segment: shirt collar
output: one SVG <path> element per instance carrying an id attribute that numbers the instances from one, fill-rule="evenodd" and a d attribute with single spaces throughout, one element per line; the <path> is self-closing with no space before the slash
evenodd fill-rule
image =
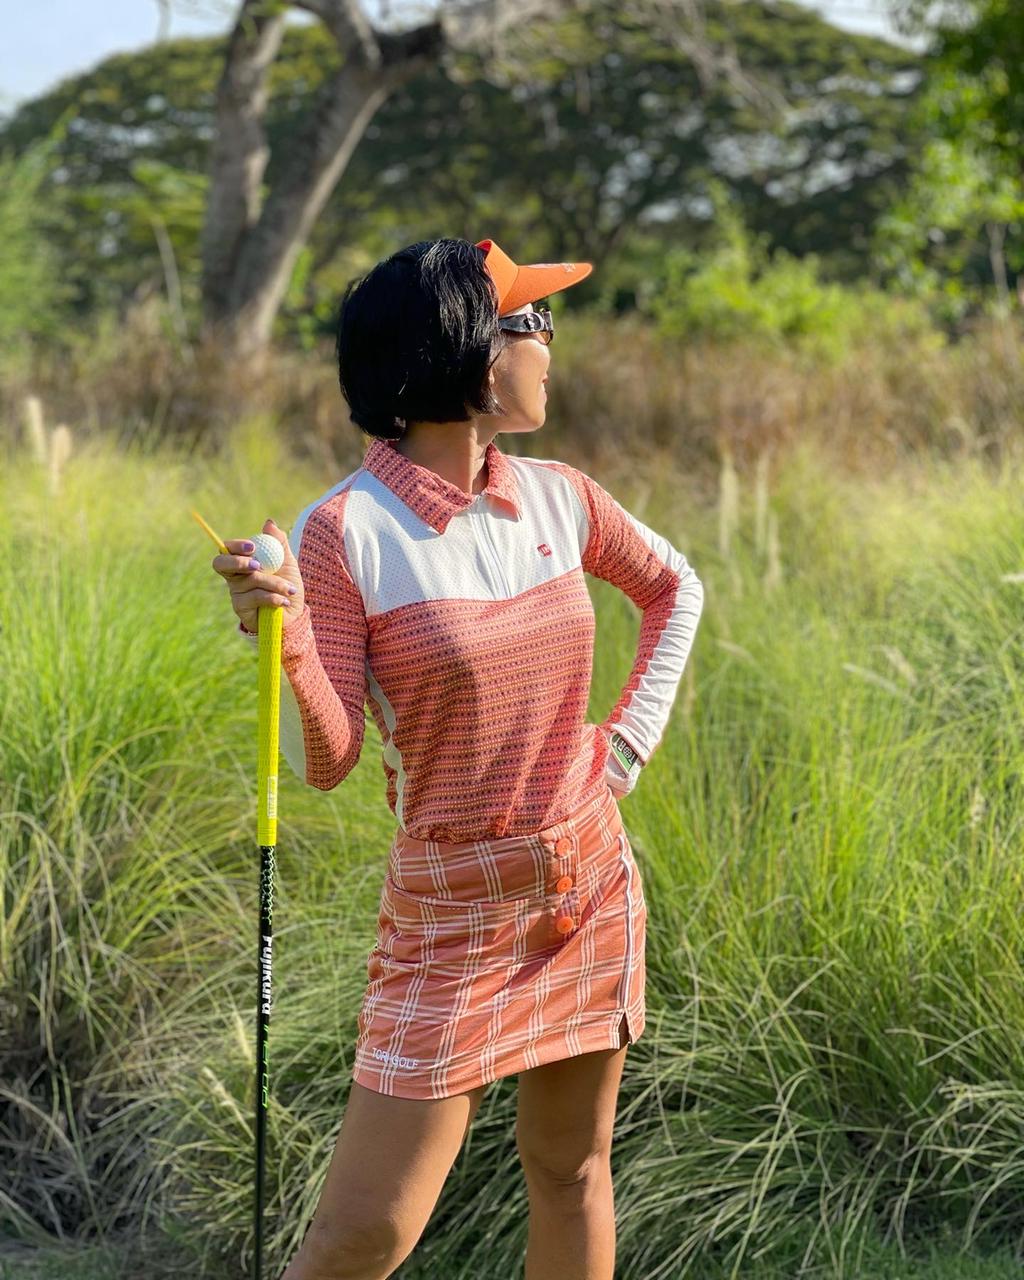
<path id="1" fill-rule="evenodd" d="M 439 533 L 443 533 L 451 517 L 469 507 L 479 495 L 466 493 L 433 471 L 410 460 L 396 450 L 395 441 L 375 438 L 364 455 L 363 466 L 383 483 L 418 516 Z M 521 514 L 516 473 L 506 457 L 491 440 L 485 450 L 488 481 L 483 492 L 501 500 L 512 508 L 518 518 Z"/>

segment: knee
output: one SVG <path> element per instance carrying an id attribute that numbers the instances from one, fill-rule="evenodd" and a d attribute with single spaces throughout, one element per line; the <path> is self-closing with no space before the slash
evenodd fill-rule
<path id="1" fill-rule="evenodd" d="M 282 1280 L 386 1280 L 416 1245 L 393 1220 L 371 1213 L 360 1217 L 347 1216 L 342 1220 L 327 1220 L 311 1224 L 298 1255 Z"/>
<path id="2" fill-rule="evenodd" d="M 552 1188 L 580 1189 L 586 1187 L 605 1175 L 610 1163 L 610 1148 L 604 1145 L 596 1145 L 592 1142 L 553 1141 L 548 1137 L 540 1139 L 531 1139 L 517 1131 L 516 1139 L 519 1156 L 527 1178 Z"/>

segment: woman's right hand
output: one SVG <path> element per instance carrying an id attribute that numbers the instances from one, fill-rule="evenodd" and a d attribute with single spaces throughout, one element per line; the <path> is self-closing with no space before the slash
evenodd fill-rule
<path id="1" fill-rule="evenodd" d="M 285 557 L 281 567 L 274 573 L 252 567 L 254 554 L 243 551 L 246 539 L 229 540 L 224 543 L 231 554 L 219 554 L 212 560 L 212 568 L 226 580 L 229 589 L 232 608 L 246 630 L 258 635 L 258 612 L 261 606 L 285 607 L 282 627 L 286 628 L 299 618 L 304 608 L 304 590 L 297 562 L 284 534 L 269 517 L 262 530 L 282 543 Z"/>

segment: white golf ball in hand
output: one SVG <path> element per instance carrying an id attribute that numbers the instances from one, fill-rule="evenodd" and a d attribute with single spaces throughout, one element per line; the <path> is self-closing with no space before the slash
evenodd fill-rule
<path id="1" fill-rule="evenodd" d="M 280 541 L 271 535 L 262 532 L 253 536 L 251 540 L 255 546 L 253 555 L 260 563 L 264 571 L 274 573 L 280 568 L 284 560 L 284 548 Z"/>

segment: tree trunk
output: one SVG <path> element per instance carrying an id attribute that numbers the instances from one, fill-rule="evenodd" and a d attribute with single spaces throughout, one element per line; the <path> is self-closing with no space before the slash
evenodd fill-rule
<path id="1" fill-rule="evenodd" d="M 217 93 L 216 138 L 212 151 L 209 197 L 202 237 L 203 337 L 218 335 L 234 356 L 255 356 L 267 345 L 297 257 L 373 115 L 392 91 L 461 47 L 495 53 L 508 27 L 563 11 L 581 0 L 483 0 L 440 11 L 438 20 L 398 34 L 375 31 L 356 0 L 296 0 L 295 6 L 317 15 L 335 38 L 344 59 L 344 66 L 320 88 L 279 177 L 261 207 L 260 190 L 269 155 L 263 124 L 267 101 L 267 75 L 283 36 L 285 8 L 279 0 L 243 0 L 231 37 Z"/>
<path id="2" fill-rule="evenodd" d="M 230 317 L 232 285 L 244 237 L 260 216 L 260 186 L 269 156 L 263 124 L 267 98 L 267 76 L 283 36 L 284 15 L 266 16 L 257 3 L 245 0 L 231 35 L 216 96 L 215 135 L 211 156 L 210 184 L 201 241 L 203 311 L 206 326 L 214 326 Z"/>
<path id="3" fill-rule="evenodd" d="M 389 93 L 422 70 L 444 50 L 444 35 L 438 22 L 398 35 L 375 33 L 354 0 L 307 0 L 297 5 L 319 16 L 340 45 L 345 65 L 319 89 L 274 187 L 261 204 L 261 186 L 269 155 L 263 123 L 267 102 L 267 74 L 282 41 L 285 7 L 273 0 L 243 0 L 230 41 L 217 95 L 216 138 L 212 153 L 210 191 L 202 240 L 204 338 L 216 334 L 236 357 L 254 355 L 267 345 L 297 257 L 368 124 Z"/>
<path id="4" fill-rule="evenodd" d="M 273 323 L 285 295 L 296 260 L 316 220 L 339 179 L 371 118 L 392 89 L 349 73 L 340 73 L 313 113 L 318 127 L 305 130 L 290 151 L 286 171 L 268 198 L 260 219 L 245 238 L 236 261 L 228 303 L 229 344 L 240 355 L 250 354 L 268 344 Z"/>
<path id="5" fill-rule="evenodd" d="M 990 219 L 986 224 L 990 265 L 1001 311 L 1008 311 L 1010 294 L 1005 249 L 1007 225 Z"/>

